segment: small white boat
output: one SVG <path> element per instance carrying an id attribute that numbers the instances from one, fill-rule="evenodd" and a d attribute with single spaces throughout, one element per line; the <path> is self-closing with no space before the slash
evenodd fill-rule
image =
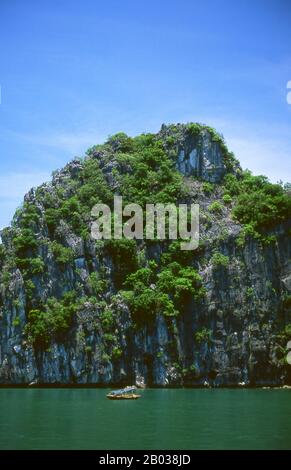
<path id="1" fill-rule="evenodd" d="M 128 386 L 123 389 L 115 390 L 107 394 L 107 398 L 113 400 L 126 400 L 130 399 L 135 400 L 141 397 L 142 396 L 135 393 L 133 392 L 137 389 L 136 388 L 135 386 Z"/>

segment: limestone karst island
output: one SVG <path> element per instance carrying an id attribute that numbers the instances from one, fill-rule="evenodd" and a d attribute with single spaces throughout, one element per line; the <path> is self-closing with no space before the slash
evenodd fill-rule
<path id="1" fill-rule="evenodd" d="M 0 383 L 7 385 L 32 384 L 123 386 L 129 384 L 144 387 L 176 387 L 275 386 L 291 384 L 291 368 L 286 360 L 286 346 L 291 337 L 290 307 L 291 303 L 290 238 L 291 217 L 290 188 L 243 170 L 219 133 L 204 124 L 163 125 L 157 134 L 143 134 L 133 138 L 121 132 L 110 137 L 104 144 L 91 147 L 83 158 L 73 160 L 62 169 L 54 172 L 51 181 L 29 191 L 14 216 L 11 226 L 2 230 L 0 250 Z M 143 207 L 148 203 L 199 204 L 200 231 L 198 249 L 191 251 L 180 250 L 180 240 L 145 240 L 128 239 L 94 240 L 90 232 L 92 206 L 101 202 L 112 207 L 114 195 L 121 195 L 126 203 L 135 203 Z"/>

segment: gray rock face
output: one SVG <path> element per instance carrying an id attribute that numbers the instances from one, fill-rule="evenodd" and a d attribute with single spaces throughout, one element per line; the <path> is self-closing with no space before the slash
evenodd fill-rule
<path id="1" fill-rule="evenodd" d="M 198 132 L 194 132 L 186 126 L 182 125 L 177 125 L 175 129 L 176 157 L 175 155 L 177 168 L 184 176 L 194 176 L 213 183 L 220 183 L 227 171 L 226 158 L 227 151 L 221 136 L 213 136 L 207 128 L 203 129 Z M 167 137 L 173 134 L 173 130 L 171 126 L 167 126 L 163 125 L 161 130 L 158 136 L 167 143 Z"/>
<path id="2" fill-rule="evenodd" d="M 288 258 L 291 252 L 290 239 L 282 232 L 275 247 L 263 248 L 251 239 L 241 251 L 229 240 L 223 243 L 224 254 L 230 257 L 229 267 L 214 267 L 210 262 L 199 270 L 207 290 L 207 297 L 202 305 L 191 304 L 181 317 L 174 319 L 158 316 L 152 325 L 135 330 L 128 307 L 117 297 L 109 307 L 114 313 L 114 327 L 118 346 L 121 352 L 117 358 L 111 355 L 102 321 L 102 310 L 89 303 L 76 316 L 73 327 L 64 343 L 54 343 L 46 352 L 35 352 L 26 342 L 22 333 L 25 322 L 25 295 L 20 271 L 15 272 L 9 284 L 0 322 L 0 383 L 11 384 L 47 383 L 54 384 L 70 383 L 75 384 L 95 383 L 100 385 L 135 383 L 139 385 L 164 386 L 209 386 L 277 385 L 287 383 L 290 379 L 287 368 L 277 357 L 278 342 L 275 325 L 281 308 L 281 291 L 286 292 L 286 275 L 290 269 Z M 54 283 L 64 290 L 68 284 L 77 282 L 72 273 L 54 272 Z M 211 330 L 211 337 L 201 341 L 194 334 L 204 328 Z M 88 269 L 85 262 L 77 257 L 76 262 L 82 268 L 84 278 L 88 277 Z M 12 302 L 16 297 L 21 303 L 15 307 Z M 36 288 L 42 289 L 41 284 Z"/>
<path id="3" fill-rule="evenodd" d="M 190 176 L 191 175 L 201 177 L 203 180 L 215 183 L 221 181 L 226 172 L 226 169 L 223 162 L 223 156 L 221 148 L 218 142 L 213 142 L 210 135 L 207 131 L 202 132 L 198 138 L 186 139 L 183 145 L 179 150 L 177 166 L 180 172 L 186 176 Z"/>
<path id="4" fill-rule="evenodd" d="M 291 274 L 287 273 L 289 274 L 283 279 L 282 280 L 283 284 L 286 289 L 286 291 L 291 292 Z"/>

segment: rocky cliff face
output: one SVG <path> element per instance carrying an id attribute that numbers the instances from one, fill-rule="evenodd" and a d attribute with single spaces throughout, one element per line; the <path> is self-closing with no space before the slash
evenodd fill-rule
<path id="1" fill-rule="evenodd" d="M 130 174 L 131 168 L 126 158 L 116 159 L 118 152 L 128 153 L 128 142 L 119 136 L 107 145 L 92 149 L 85 160 L 75 160 L 54 175 L 52 182 L 26 194 L 24 210 L 16 213 L 12 227 L 2 231 L 0 319 L 0 384 L 135 384 L 153 386 L 209 385 L 220 386 L 247 385 L 275 385 L 290 383 L 290 367 L 285 360 L 286 325 L 290 322 L 290 291 L 291 287 L 290 240 L 290 220 L 283 220 L 267 233 L 272 236 L 269 244 L 251 235 L 242 236 L 243 227 L 232 215 L 234 202 L 223 203 L 223 177 L 229 172 L 239 179 L 240 167 L 218 136 L 208 129 L 179 125 L 164 126 L 155 138 L 162 142 L 167 156 L 184 176 L 185 201 L 200 203 L 200 247 L 189 255 L 186 263 L 199 272 L 205 293 L 202 299 L 188 298 L 178 315 L 166 315 L 159 311 L 147 321 L 137 322 L 130 305 L 123 294 L 124 285 L 116 278 L 122 262 L 115 252 L 108 250 L 104 242 L 97 242 L 83 233 L 78 224 L 72 225 L 71 219 L 77 219 L 78 211 L 71 210 L 69 217 L 63 208 L 56 226 L 50 221 L 48 209 L 59 210 L 61 196 L 62 204 L 88 189 L 84 163 L 97 161 L 106 185 L 114 192 L 121 192 L 118 175 Z M 163 254 L 168 252 L 169 244 L 165 242 L 149 243 L 139 240 L 135 246 L 138 263 L 132 270 L 148 265 L 149 260 L 154 260 L 160 267 Z M 74 292 L 77 299 L 82 299 L 70 313 L 70 321 L 63 325 L 71 305 L 62 301 L 67 292 Z M 43 311 L 50 315 L 43 323 L 33 319 Z M 24 248 L 19 235 L 27 236 L 35 235 Z M 43 338 L 49 333 L 49 341 L 42 343 L 33 342 L 32 337 Z M 209 189 L 204 181 L 217 183 Z M 154 283 L 149 287 L 154 291 L 158 286 Z M 132 254 L 126 254 L 128 264 Z M 60 321 L 59 312 L 65 312 Z M 47 332 L 39 331 L 43 325 Z"/>
<path id="2" fill-rule="evenodd" d="M 177 156 L 177 161 L 176 165 L 178 169 L 183 175 L 188 176 L 200 177 L 205 181 L 219 183 L 227 172 L 227 168 L 224 159 L 226 149 L 222 146 L 218 136 L 213 137 L 213 133 L 208 127 L 198 133 L 194 132 L 189 134 L 184 126 L 179 125 L 175 141 Z M 160 132 L 161 138 L 165 140 L 173 133 L 171 127 L 163 126 Z"/>

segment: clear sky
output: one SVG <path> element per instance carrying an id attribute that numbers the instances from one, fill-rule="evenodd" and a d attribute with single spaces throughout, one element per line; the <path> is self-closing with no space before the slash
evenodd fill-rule
<path id="1" fill-rule="evenodd" d="M 251 169 L 255 174 L 265 174 L 273 181 L 291 181 L 291 104 L 287 103 L 287 82 L 291 80 L 291 0 L 103 0 L 42 0 L 0 0 L 0 77 L 1 93 L 0 116 L 0 228 L 8 224 L 16 207 L 20 204 L 24 194 L 30 187 L 49 179 L 51 172 L 96 143 L 100 143 L 110 134 L 123 130 L 130 135 L 158 131 L 162 123 L 197 121 L 212 125 L 223 133 L 229 146 L 240 160 L 243 167 Z"/>

